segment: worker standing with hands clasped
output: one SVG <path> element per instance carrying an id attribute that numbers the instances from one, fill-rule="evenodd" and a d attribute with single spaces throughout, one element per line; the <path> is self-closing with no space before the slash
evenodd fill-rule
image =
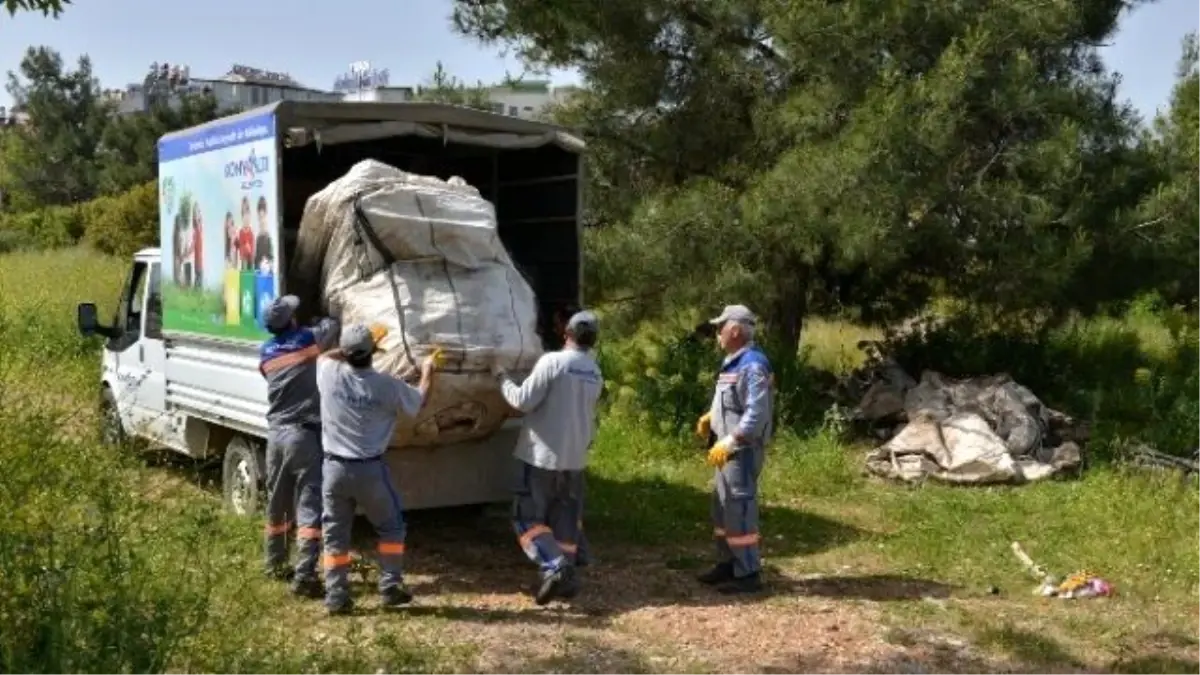
<path id="1" fill-rule="evenodd" d="M 316 381 L 316 363 L 321 350 L 328 348 L 336 336 L 338 323 L 326 317 L 312 327 L 299 326 L 294 316 L 300 301 L 292 294 L 275 299 L 264 311 L 264 324 L 272 336 L 260 348 L 260 372 L 267 382 L 268 398 L 268 431 L 266 456 L 267 518 L 265 537 L 266 574 L 275 578 L 293 576 L 292 591 L 301 596 L 319 597 L 321 592 L 317 571 L 321 542 L 321 502 L 322 460 L 320 411 Z M 298 556 L 294 571 L 287 569 L 288 536 L 293 524 L 296 528 Z"/>
<path id="2" fill-rule="evenodd" d="M 730 305 L 710 323 L 718 327 L 717 342 L 726 355 L 718 374 L 715 392 L 709 412 L 700 418 L 696 431 L 704 440 L 715 434 L 716 440 L 708 452 L 707 460 L 716 470 L 712 506 L 712 516 L 718 563 L 697 579 L 703 583 L 717 586 L 722 593 L 752 592 L 761 590 L 757 492 L 766 446 L 772 434 L 772 415 L 771 368 L 767 358 L 754 344 L 755 315 L 743 305 Z"/>
<path id="3" fill-rule="evenodd" d="M 493 367 L 506 402 L 525 416 L 514 454 L 517 460 L 513 510 L 514 527 L 521 547 L 528 557 L 539 566 L 541 577 L 535 596 L 536 604 L 543 605 L 556 597 L 571 598 L 579 591 L 575 568 L 578 542 L 582 521 L 583 476 L 595 430 L 595 411 L 603 386 L 602 374 L 591 353 L 598 336 L 598 321 L 591 312 L 581 311 L 571 316 L 564 330 L 565 344 L 562 350 L 542 354 L 527 378 L 517 386 L 499 364 Z"/>
<path id="4" fill-rule="evenodd" d="M 394 486 L 384 456 L 393 435 L 398 411 L 414 418 L 428 399 L 434 372 L 441 355 L 438 349 L 422 362 L 419 386 L 415 388 L 401 380 L 372 368 L 373 353 L 386 333 L 385 327 L 354 324 L 343 329 L 337 350 L 322 355 L 318 362 L 317 379 L 323 423 L 324 460 L 323 473 L 325 588 L 325 606 L 331 614 L 349 613 L 353 605 L 349 591 L 351 529 L 356 507 L 361 507 L 378 535 L 378 560 L 381 570 L 379 589 L 383 606 L 390 607 L 409 603 L 413 596 L 403 582 L 403 561 L 406 530 L 401 499 Z"/>

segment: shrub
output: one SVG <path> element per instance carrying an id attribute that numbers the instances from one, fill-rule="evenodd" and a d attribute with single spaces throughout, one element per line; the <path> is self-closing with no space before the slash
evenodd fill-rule
<path id="1" fill-rule="evenodd" d="M 82 234 L 84 227 L 83 216 L 78 206 L 55 206 L 28 212 L 0 216 L 0 233 L 10 233 L 3 236 L 7 239 L 21 244 L 12 246 L 13 249 L 30 247 L 51 248 L 66 246 L 76 242 Z"/>
<path id="2" fill-rule="evenodd" d="M 119 195 L 112 197 L 102 197 L 89 202 L 83 206 L 87 224 L 84 240 L 99 251 L 120 256 L 127 256 L 142 248 L 156 244 L 159 232 L 157 186 L 155 182 L 147 182 Z"/>

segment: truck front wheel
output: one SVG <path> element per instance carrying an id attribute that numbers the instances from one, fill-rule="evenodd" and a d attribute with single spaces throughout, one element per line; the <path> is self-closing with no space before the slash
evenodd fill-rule
<path id="1" fill-rule="evenodd" d="M 229 441 L 224 453 L 222 479 L 224 499 L 228 509 L 239 515 L 250 516 L 259 514 L 262 510 L 262 503 L 264 498 L 263 481 L 264 472 L 259 454 L 248 440 L 238 434 Z"/>
<path id="2" fill-rule="evenodd" d="M 124 445 L 127 439 L 113 392 L 107 385 L 101 388 L 99 407 L 99 436 L 102 444 L 112 446 Z"/>

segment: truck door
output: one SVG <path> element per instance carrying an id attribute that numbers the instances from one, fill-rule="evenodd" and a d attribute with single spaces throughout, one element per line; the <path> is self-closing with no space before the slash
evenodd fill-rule
<path id="1" fill-rule="evenodd" d="M 160 287 L 160 264 L 156 262 L 136 261 L 119 307 L 116 324 L 122 331 L 120 336 L 109 341 L 107 348 L 116 371 L 116 402 L 127 429 L 132 435 L 159 440 L 173 446 L 174 422 L 166 412 L 165 348 L 162 334 L 162 307 Z"/>
<path id="2" fill-rule="evenodd" d="M 165 417 L 166 407 L 166 387 L 165 368 L 166 352 L 162 332 L 162 303 L 160 281 L 160 262 L 151 262 L 149 266 L 142 300 L 144 304 L 142 310 L 142 335 L 137 345 L 138 359 L 143 370 L 143 380 L 136 393 L 136 404 L 145 414 L 158 420 L 152 427 L 163 427 L 160 431 L 164 431 L 168 426 Z M 155 434 L 161 437 L 161 433 Z"/>

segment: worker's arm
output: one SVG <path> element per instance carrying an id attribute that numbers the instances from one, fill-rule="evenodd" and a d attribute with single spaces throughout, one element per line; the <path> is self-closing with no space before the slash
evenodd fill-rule
<path id="1" fill-rule="evenodd" d="M 742 372 L 742 377 L 746 379 L 746 389 L 747 393 L 744 411 L 732 435 L 737 442 L 743 443 L 751 439 L 761 437 L 765 429 L 770 412 L 768 408 L 769 402 L 769 375 L 765 366 L 760 363 L 750 363 Z"/>
<path id="2" fill-rule="evenodd" d="M 317 345 L 319 350 L 324 351 L 328 350 L 335 346 L 338 333 L 340 326 L 337 320 L 329 317 L 325 317 L 318 320 L 315 325 L 311 328 Z"/>
<path id="3" fill-rule="evenodd" d="M 392 377 L 395 387 L 395 405 L 403 411 L 408 417 L 415 417 L 428 401 L 433 384 L 434 376 L 434 368 L 437 363 L 436 356 L 430 355 L 422 362 L 420 380 L 416 388 L 397 377 Z"/>
<path id="4" fill-rule="evenodd" d="M 544 355 L 538 359 L 530 375 L 519 385 L 515 384 L 504 370 L 497 373 L 502 395 L 508 404 L 522 413 L 528 413 L 536 409 L 544 400 L 555 375 L 550 355 Z"/>

